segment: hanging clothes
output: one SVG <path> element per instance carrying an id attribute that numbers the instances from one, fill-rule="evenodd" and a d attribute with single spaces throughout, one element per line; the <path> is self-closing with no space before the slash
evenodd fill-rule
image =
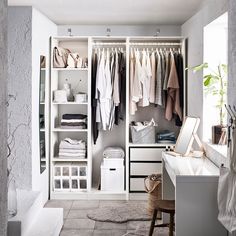
<path id="1" fill-rule="evenodd" d="M 149 106 L 150 102 L 149 103 L 150 93 L 150 85 L 152 74 L 151 65 L 149 55 L 149 53 L 144 50 L 142 52 L 142 59 L 141 70 L 141 74 L 139 78 L 140 82 L 141 82 L 142 90 L 142 96 L 141 100 L 140 100 L 138 105 L 142 107 L 144 107 Z"/>
<path id="2" fill-rule="evenodd" d="M 119 119 L 123 118 L 125 110 L 125 93 L 126 71 L 125 67 L 126 65 L 124 53 L 116 49 L 115 50 L 105 49 L 99 50 L 98 53 L 95 52 L 92 58 L 92 101 L 94 101 L 92 108 L 93 135 L 95 145 L 98 137 L 99 130 L 112 130 L 114 123 L 118 125 L 119 123 Z"/>
<path id="3" fill-rule="evenodd" d="M 132 115 L 134 115 L 137 110 L 137 105 L 135 101 L 133 100 L 134 94 L 133 95 L 134 90 L 134 86 L 135 72 L 135 53 L 131 48 L 130 59 L 130 69 L 129 73 L 130 81 L 130 86 L 129 90 L 130 94 L 129 101 L 130 101 L 129 106 L 131 116 Z"/>
<path id="4" fill-rule="evenodd" d="M 150 53 L 148 49 L 140 51 L 137 49 L 131 49 L 130 54 L 130 72 L 129 70 L 130 78 L 130 114 L 133 116 L 140 106 L 145 107 L 154 104 L 164 109 L 165 109 L 165 118 L 170 121 L 175 118 L 177 127 L 182 125 L 182 118 L 184 101 L 183 78 L 183 58 L 180 51 L 164 49 L 154 49 Z"/>
<path id="5" fill-rule="evenodd" d="M 91 98 L 92 104 L 91 102 L 92 109 L 91 107 L 92 113 L 92 127 L 93 139 L 95 145 L 99 134 L 98 123 L 96 121 L 96 117 L 97 103 L 97 99 L 95 98 L 96 90 L 96 77 L 97 71 L 98 57 L 97 53 L 94 53 L 92 59 L 92 72 L 91 89 Z"/>
<path id="6" fill-rule="evenodd" d="M 170 53 L 170 71 L 167 86 L 167 98 L 165 114 L 166 119 L 169 121 L 172 119 L 173 115 L 173 113 L 177 114 L 179 117 L 181 121 L 182 119 L 182 113 L 180 105 L 179 92 L 179 84 L 177 72 L 175 63 L 174 54 L 172 53 Z"/>
<path id="7" fill-rule="evenodd" d="M 149 98 L 150 103 L 155 103 L 156 91 L 156 84 L 157 86 L 156 81 L 157 81 L 156 76 L 156 71 L 157 73 L 156 67 L 156 63 L 158 63 L 158 60 L 156 60 L 156 56 L 154 50 L 151 54 L 151 59 L 150 57 L 151 63 L 151 72 L 152 72 L 150 84 L 150 100 Z"/>

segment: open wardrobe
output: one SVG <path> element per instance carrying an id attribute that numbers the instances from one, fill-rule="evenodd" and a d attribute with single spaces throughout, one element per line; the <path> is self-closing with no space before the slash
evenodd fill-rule
<path id="1" fill-rule="evenodd" d="M 0 236 L 196 236 L 236 236 L 236 98 L 235 94 L 236 80 L 236 7 L 235 0 L 149 0 L 122 0 L 116 1 L 98 0 L 77 1 L 49 0 L 1 0 L 0 5 L 0 116 L 1 131 L 0 166 Z"/>
<path id="2" fill-rule="evenodd" d="M 50 80 L 51 86 L 50 95 L 51 116 L 50 120 L 51 126 L 51 198 L 81 198 L 92 198 L 97 197 L 102 198 L 104 194 L 116 199 L 128 199 L 132 194 L 145 192 L 143 183 L 146 176 L 157 169 L 161 172 L 161 152 L 172 148 L 176 141 L 186 112 L 186 97 L 185 64 L 186 46 L 184 37 L 97 37 L 65 36 L 65 37 L 51 37 L 51 55 Z M 74 58 L 72 66 L 60 67 L 56 62 L 60 60 L 60 52 L 66 57 L 79 55 L 78 62 Z M 82 151 L 77 149 L 77 143 L 73 147 L 73 142 L 83 143 L 83 157 L 78 154 Z M 65 100 L 63 100 L 63 90 L 67 86 L 70 92 L 65 93 Z M 76 101 L 78 97 L 83 95 L 86 99 Z M 78 126 L 84 118 L 85 123 L 83 127 Z M 72 90 L 74 95 L 71 101 L 69 96 Z M 63 148 L 63 143 L 67 143 L 69 148 Z M 109 160 L 106 155 L 115 156 Z M 62 93 L 61 98 L 56 95 Z M 81 65 L 75 65 L 81 61 Z"/>

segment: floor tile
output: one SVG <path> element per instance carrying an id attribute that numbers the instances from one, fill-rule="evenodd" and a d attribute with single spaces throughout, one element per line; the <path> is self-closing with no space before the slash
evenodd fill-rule
<path id="1" fill-rule="evenodd" d="M 127 229 L 130 230 L 134 230 L 140 228 L 138 229 L 146 228 L 144 229 L 149 229 L 151 222 L 152 221 L 131 221 L 127 222 Z"/>
<path id="2" fill-rule="evenodd" d="M 71 209 L 89 209 L 98 208 L 99 206 L 99 201 L 94 201 L 82 200 L 80 201 L 73 201 L 73 203 Z"/>
<path id="3" fill-rule="evenodd" d="M 96 221 L 95 224 L 95 230 L 100 229 L 107 229 L 112 230 L 117 229 L 126 230 L 127 228 L 127 223 L 120 223 L 122 224 L 117 223 L 105 222 L 100 222 Z"/>
<path id="4" fill-rule="evenodd" d="M 71 209 L 68 214 L 67 217 L 69 219 L 87 219 L 87 214 L 93 211 L 94 210 L 89 209 L 85 209 L 77 210 Z"/>
<path id="5" fill-rule="evenodd" d="M 73 201 L 65 200 L 49 200 L 45 205 L 46 208 L 63 208 L 65 210 L 69 210 L 71 208 L 72 204 Z"/>
<path id="6" fill-rule="evenodd" d="M 69 210 L 63 210 L 63 219 L 66 219 L 68 216 Z"/>
<path id="7" fill-rule="evenodd" d="M 126 234 L 126 230 L 94 230 L 93 236 L 124 236 L 122 235 Z"/>
<path id="8" fill-rule="evenodd" d="M 100 207 L 111 207 L 122 206 L 128 202 L 126 201 L 121 200 L 123 201 L 117 201 L 113 200 L 115 201 L 100 201 L 99 206 Z"/>
<path id="9" fill-rule="evenodd" d="M 96 222 L 89 219 L 66 219 L 65 223 L 64 224 L 63 229 L 94 229 L 95 223 Z"/>
<path id="10" fill-rule="evenodd" d="M 93 236 L 93 230 L 69 230 L 63 229 L 61 233 L 60 232 L 60 236 Z"/>

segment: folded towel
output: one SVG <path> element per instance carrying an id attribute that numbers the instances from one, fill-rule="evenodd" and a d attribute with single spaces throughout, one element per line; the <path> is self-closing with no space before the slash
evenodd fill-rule
<path id="1" fill-rule="evenodd" d="M 62 148 L 58 150 L 60 151 L 59 152 L 75 153 L 83 153 L 81 154 L 86 153 L 86 150 L 84 149 L 66 149 Z"/>
<path id="2" fill-rule="evenodd" d="M 61 122 L 61 125 L 64 126 L 64 125 L 69 126 L 85 126 L 86 128 L 86 123 L 84 122 Z"/>
<path id="3" fill-rule="evenodd" d="M 103 156 L 107 158 L 124 158 L 125 154 L 123 149 L 119 147 L 107 147 L 103 152 Z"/>
<path id="4" fill-rule="evenodd" d="M 83 119 L 87 118 L 87 115 L 81 114 L 63 114 L 62 117 L 62 119 L 68 119 L 66 120 L 75 119 Z"/>
<path id="5" fill-rule="evenodd" d="M 61 119 L 61 122 L 66 122 L 73 123 L 76 122 L 74 123 L 82 122 L 86 123 L 87 122 L 87 118 L 83 119 Z"/>
<path id="6" fill-rule="evenodd" d="M 59 156 L 63 156 L 74 157 L 85 157 L 85 154 L 73 153 L 59 152 Z"/>
<path id="7" fill-rule="evenodd" d="M 66 138 L 60 142 L 59 148 L 62 149 L 60 148 L 69 149 L 85 149 L 86 147 L 85 142 L 82 140 L 73 140 L 69 138 Z"/>

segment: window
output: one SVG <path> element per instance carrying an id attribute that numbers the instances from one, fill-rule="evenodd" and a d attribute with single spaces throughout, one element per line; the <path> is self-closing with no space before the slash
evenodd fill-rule
<path id="1" fill-rule="evenodd" d="M 221 16 L 206 26 L 204 28 L 204 62 L 208 63 L 209 68 L 204 69 L 204 76 L 210 74 L 214 74 L 213 70 L 217 72 L 219 65 L 227 65 L 228 43 L 228 14 L 226 13 Z M 204 89 L 203 110 L 203 139 L 206 141 L 212 141 L 212 126 L 220 125 L 220 109 L 216 107 L 219 103 L 219 94 L 214 93 L 214 89 L 209 90 L 209 87 L 203 85 Z M 223 124 L 226 125 L 226 112 L 223 106 Z M 225 80 L 227 84 L 227 74 L 223 70 Z M 227 91 L 224 95 L 224 102 L 226 102 L 227 96 Z M 219 83 L 215 85 L 218 89 Z"/>

